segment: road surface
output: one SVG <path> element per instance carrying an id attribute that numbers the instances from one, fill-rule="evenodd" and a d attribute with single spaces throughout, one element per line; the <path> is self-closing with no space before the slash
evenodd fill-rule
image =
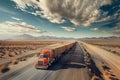
<path id="1" fill-rule="evenodd" d="M 8 75 L 8 73 L 4 73 L 7 74 L 3 76 L 3 75 L 0 76 L 0 80 L 90 80 L 90 77 L 88 73 L 89 73 L 88 70 L 85 65 L 84 60 L 83 54 L 84 54 L 83 50 L 79 44 L 78 42 L 75 47 L 74 45 L 74 47 L 71 50 L 66 53 L 62 55 L 58 61 L 48 68 L 48 70 L 39 70 L 35 69 L 34 64 L 35 63 L 34 59 L 32 63 L 28 65 L 23 68 L 20 69 L 13 72 L 11 70 L 11 74 L 10 71 Z"/>

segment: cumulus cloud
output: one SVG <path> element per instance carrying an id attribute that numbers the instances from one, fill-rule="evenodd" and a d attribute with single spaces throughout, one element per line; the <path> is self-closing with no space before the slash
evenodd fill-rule
<path id="1" fill-rule="evenodd" d="M 93 30 L 96 31 L 100 29 L 98 28 L 92 28 L 89 30 Z"/>
<path id="2" fill-rule="evenodd" d="M 10 17 L 13 19 L 18 21 L 22 20 L 22 19 L 15 17 Z"/>
<path id="3" fill-rule="evenodd" d="M 7 22 L 0 23 L 0 33 L 42 33 L 47 32 L 39 29 L 38 29 L 34 26 L 28 24 L 24 22 L 19 23 L 17 22 L 5 21 Z"/>
<path id="4" fill-rule="evenodd" d="M 71 32 L 76 31 L 76 28 L 64 26 L 61 27 L 61 28 L 67 31 Z"/>
<path id="5" fill-rule="evenodd" d="M 105 12 L 101 10 L 100 11 L 100 7 L 104 6 L 105 5 L 109 5 L 113 2 L 110 0 L 11 0 L 14 1 L 16 3 L 17 7 L 23 11 L 25 11 L 32 14 L 37 15 L 44 18 L 48 19 L 50 22 L 55 23 L 65 23 L 65 19 L 71 20 L 69 21 L 75 25 L 89 26 L 94 23 L 97 22 L 105 21 L 114 18 L 112 17 L 107 16 L 107 12 Z M 32 7 L 37 11 L 32 12 L 28 11 L 27 10 L 28 7 Z"/>

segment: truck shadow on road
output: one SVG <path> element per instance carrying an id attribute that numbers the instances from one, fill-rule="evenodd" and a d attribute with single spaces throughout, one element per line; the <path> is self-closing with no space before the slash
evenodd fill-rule
<path id="1" fill-rule="evenodd" d="M 78 69 L 87 67 L 84 65 L 86 64 L 80 63 L 65 63 L 61 64 L 57 63 L 55 63 L 46 70 L 52 70 L 53 71 L 63 69 L 69 69 L 73 68 L 77 69 L 78 67 Z"/>
<path id="2" fill-rule="evenodd" d="M 52 70 L 53 71 L 62 69 L 75 68 L 80 68 L 78 69 L 82 68 L 85 68 L 86 67 L 83 59 L 83 54 L 80 53 L 80 51 L 78 51 L 79 47 L 77 43 L 76 45 L 71 48 L 71 49 L 66 52 L 54 63 L 46 70 Z"/>
<path id="3" fill-rule="evenodd" d="M 85 68 L 86 66 L 85 65 L 81 63 L 82 64 L 77 64 L 70 63 L 66 64 L 66 65 L 62 67 L 62 69 L 75 68 Z"/>

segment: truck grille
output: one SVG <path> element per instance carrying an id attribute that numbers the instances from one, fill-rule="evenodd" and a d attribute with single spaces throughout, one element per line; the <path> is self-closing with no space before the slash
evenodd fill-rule
<path id="1" fill-rule="evenodd" d="M 43 61 L 38 61 L 38 65 L 43 65 Z"/>

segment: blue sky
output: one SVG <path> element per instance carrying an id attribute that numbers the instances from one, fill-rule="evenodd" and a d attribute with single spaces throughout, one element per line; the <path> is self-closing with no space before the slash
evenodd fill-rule
<path id="1" fill-rule="evenodd" d="M 1 0 L 0 5 L 0 39 L 3 39 L 11 37 L 17 35 L 26 34 L 30 34 L 34 36 L 44 36 L 42 35 L 48 36 L 67 37 L 73 37 L 77 38 L 88 37 L 95 37 L 114 36 L 112 35 L 119 36 L 120 34 L 120 0 L 74 0 Z"/>

